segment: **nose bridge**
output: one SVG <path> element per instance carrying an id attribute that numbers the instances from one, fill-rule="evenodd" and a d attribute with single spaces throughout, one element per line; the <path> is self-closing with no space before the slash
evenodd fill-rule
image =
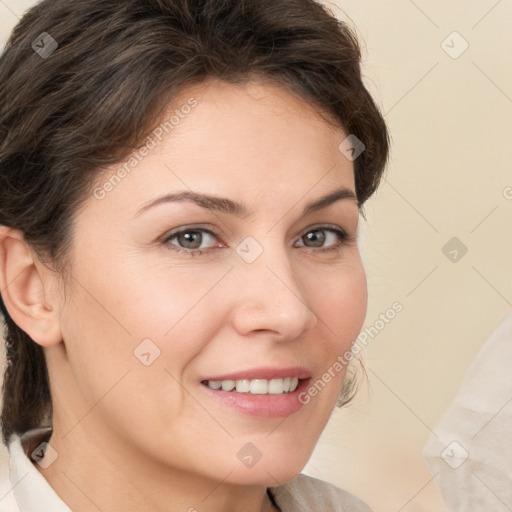
<path id="1" fill-rule="evenodd" d="M 272 331 L 274 336 L 278 335 L 281 340 L 292 339 L 299 336 L 302 331 L 312 328 L 316 323 L 316 317 L 309 307 L 308 300 L 297 281 L 297 276 L 291 264 L 285 245 L 279 242 L 280 238 L 275 233 L 261 238 L 257 241 L 250 236 L 242 242 L 237 249 L 240 256 L 239 266 L 241 291 L 235 317 L 235 326 L 240 333 L 247 334 L 251 331 Z"/>

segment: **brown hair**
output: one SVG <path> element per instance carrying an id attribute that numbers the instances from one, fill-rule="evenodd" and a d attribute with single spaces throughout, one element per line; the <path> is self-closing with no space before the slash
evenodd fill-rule
<path id="1" fill-rule="evenodd" d="M 89 194 L 100 169 L 123 159 L 147 136 L 148 128 L 169 101 L 187 85 L 215 77 L 235 83 L 255 78 L 273 80 L 327 113 L 348 132 L 362 141 L 366 149 L 354 162 L 356 191 L 359 207 L 376 191 L 387 161 L 389 140 L 385 121 L 362 82 L 359 45 L 353 32 L 317 1 L 311 0 L 74 0 L 43 0 L 30 9 L 14 28 L 0 61 L 0 224 L 21 230 L 36 254 L 66 276 L 66 257 L 71 241 L 73 216 Z M 6 324 L 7 365 L 3 387 L 2 434 L 5 444 L 12 433 L 21 434 L 51 421 L 52 405 L 47 369 L 43 349 L 12 321 L 2 301 L 0 305 Z M 346 403 L 353 387 L 351 378 L 338 404 Z"/>

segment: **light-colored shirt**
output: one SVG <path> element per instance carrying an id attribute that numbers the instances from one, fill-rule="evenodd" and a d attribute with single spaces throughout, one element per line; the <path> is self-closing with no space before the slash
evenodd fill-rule
<path id="1" fill-rule="evenodd" d="M 71 512 L 71 510 L 57 494 L 23 450 L 20 437 L 13 435 L 7 448 L 0 442 L 0 477 L 0 512 Z M 300 474 L 288 483 L 278 487 L 270 487 L 269 491 L 282 512 L 373 512 L 366 504 L 352 494 L 329 483 L 306 475 Z"/>

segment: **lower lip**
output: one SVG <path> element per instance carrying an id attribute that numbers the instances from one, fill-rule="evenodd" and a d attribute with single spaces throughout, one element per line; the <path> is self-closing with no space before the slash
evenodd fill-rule
<path id="1" fill-rule="evenodd" d="M 269 418 L 285 417 L 300 410 L 303 406 L 298 397 L 301 392 L 307 389 L 308 385 L 310 379 L 303 379 L 299 381 L 297 389 L 293 392 L 278 394 L 260 394 L 240 393 L 233 391 L 229 391 L 215 390 L 204 384 L 200 384 L 202 389 L 215 399 L 226 405 L 230 406 L 247 415 Z"/>

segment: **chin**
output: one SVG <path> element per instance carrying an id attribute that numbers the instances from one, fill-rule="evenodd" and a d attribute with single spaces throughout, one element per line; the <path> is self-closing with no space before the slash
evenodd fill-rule
<path id="1" fill-rule="evenodd" d="M 285 452 L 274 453 L 271 458 L 265 458 L 264 454 L 259 461 L 250 466 L 246 466 L 242 464 L 233 471 L 227 480 L 231 483 L 238 485 L 259 485 L 267 487 L 282 485 L 290 481 L 300 473 L 308 462 L 310 454 L 299 457 L 297 453 L 292 454 Z"/>

